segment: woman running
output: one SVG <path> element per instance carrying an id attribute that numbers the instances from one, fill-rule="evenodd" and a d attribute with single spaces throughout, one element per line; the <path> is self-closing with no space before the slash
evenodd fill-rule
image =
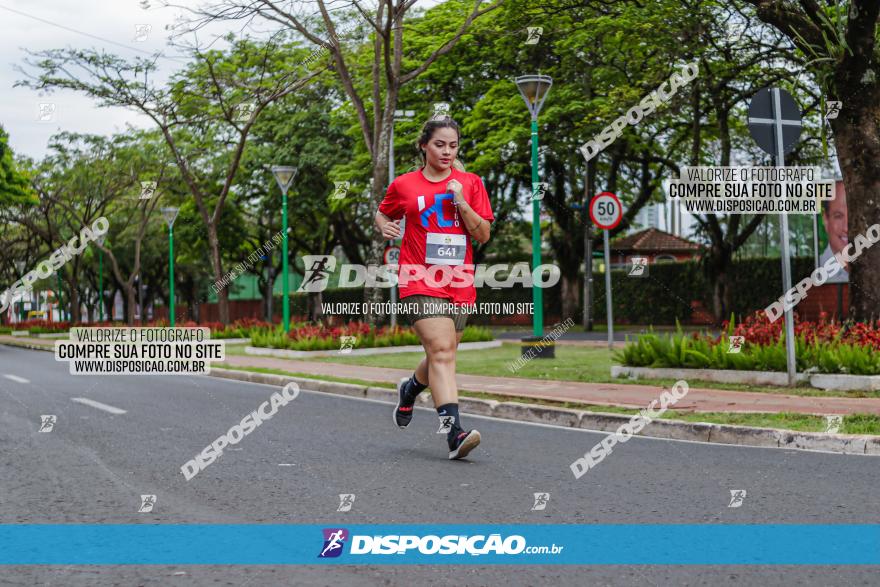
<path id="1" fill-rule="evenodd" d="M 413 375 L 398 384 L 398 403 L 393 414 L 395 425 L 405 429 L 411 421 L 416 397 L 429 386 L 441 425 L 441 431 L 446 431 L 450 459 L 462 459 L 479 444 L 481 439 L 478 430 L 464 430 L 459 412 L 456 378 L 456 351 L 467 320 L 468 308 L 474 306 L 476 293 L 473 282 L 472 238 L 483 244 L 490 239 L 490 224 L 494 219 L 487 192 L 479 176 L 465 172 L 457 159 L 460 137 L 459 127 L 450 117 L 427 121 L 416 144 L 424 165 L 419 170 L 401 175 L 391 183 L 375 217 L 375 223 L 384 238 L 389 240 L 401 237 L 400 220 L 405 217 L 406 221 L 400 256 L 399 282 L 400 298 L 426 353 Z M 460 279 L 465 273 L 471 279 Z"/>

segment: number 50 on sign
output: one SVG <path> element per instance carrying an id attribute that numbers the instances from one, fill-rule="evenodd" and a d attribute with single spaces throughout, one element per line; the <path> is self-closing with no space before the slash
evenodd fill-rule
<path id="1" fill-rule="evenodd" d="M 610 192 L 602 192 L 594 197 L 591 201 L 589 211 L 591 220 L 601 229 L 610 230 L 618 226 L 622 218 L 622 207 L 620 202 L 616 195 Z"/>

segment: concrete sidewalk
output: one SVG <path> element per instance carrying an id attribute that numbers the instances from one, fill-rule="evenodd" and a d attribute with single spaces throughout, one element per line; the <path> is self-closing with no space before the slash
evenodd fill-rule
<path id="1" fill-rule="evenodd" d="M 656 386 L 620 383 L 589 383 L 457 374 L 458 386 L 464 390 L 491 393 L 497 395 L 572 402 L 604 406 L 645 407 L 660 396 L 661 389 Z M 744 413 L 767 412 L 790 412 L 820 415 L 862 413 L 880 414 L 880 398 L 805 397 L 792 395 L 718 390 L 691 387 L 687 396 L 675 405 L 674 409 L 701 412 L 739 412 Z M 400 369 L 384 368 L 311 361 L 235 355 L 228 355 L 225 364 L 230 367 L 260 367 L 317 376 L 329 376 L 387 383 L 412 375 L 412 368 Z"/>

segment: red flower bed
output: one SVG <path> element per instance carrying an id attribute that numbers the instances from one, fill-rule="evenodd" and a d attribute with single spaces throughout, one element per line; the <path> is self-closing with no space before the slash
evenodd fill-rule
<path id="1" fill-rule="evenodd" d="M 66 321 L 61 322 L 57 321 L 41 320 L 29 320 L 15 324 L 15 329 L 26 330 L 33 328 L 67 330 L 71 326 L 70 322 Z"/>
<path id="2" fill-rule="evenodd" d="M 258 318 L 240 318 L 232 323 L 233 328 L 271 328 L 275 325 L 270 322 L 267 322 Z"/>
<path id="3" fill-rule="evenodd" d="M 795 313 L 795 337 L 803 337 L 808 343 L 837 341 L 848 344 L 856 344 L 862 346 L 870 346 L 880 351 L 880 320 L 873 322 L 840 323 L 828 320 L 827 313 L 822 312 L 818 321 L 801 321 Z M 733 335 L 744 336 L 747 343 L 763 345 L 773 344 L 780 340 L 784 327 L 784 319 L 779 319 L 771 324 L 764 311 L 759 311 L 748 317 L 741 323 L 735 325 Z M 723 330 L 727 332 L 729 321 L 724 321 Z"/>
<path id="4" fill-rule="evenodd" d="M 319 324 L 315 325 L 304 325 L 294 328 L 289 332 L 288 337 L 292 339 L 296 339 L 312 337 L 319 338 L 330 338 L 337 339 L 342 336 L 365 336 L 371 333 L 371 326 L 363 322 L 352 322 L 338 326 L 327 326 Z M 399 332 L 403 329 L 398 328 L 392 329 L 386 325 L 375 330 L 374 335 L 379 336 Z"/>

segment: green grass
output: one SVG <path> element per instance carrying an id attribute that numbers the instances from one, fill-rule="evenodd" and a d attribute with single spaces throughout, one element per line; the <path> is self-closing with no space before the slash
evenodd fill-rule
<path id="1" fill-rule="evenodd" d="M 610 380 L 611 357 L 607 349 L 599 347 L 556 346 L 556 360 L 535 359 L 527 363 L 513 375 L 505 366 L 520 357 L 520 346 L 516 343 L 505 343 L 501 347 L 475 350 L 459 351 L 457 355 L 457 372 L 464 374 L 558 380 L 583 381 L 593 382 Z M 317 361 L 380 367 L 398 368 L 404 365 L 415 365 L 425 354 L 421 352 L 375 355 L 342 355 L 309 359 Z"/>
<path id="2" fill-rule="evenodd" d="M 821 416 L 792 413 L 759 413 L 687 412 L 668 410 L 661 419 L 781 429 L 805 432 L 821 432 L 825 430 L 826 420 Z M 519 398 L 460 389 L 459 394 L 463 397 L 501 401 L 517 401 L 548 406 L 597 412 L 627 415 L 634 415 L 638 410 L 632 408 L 615 406 L 603 406 L 573 402 L 558 402 L 529 398 Z M 394 389 L 394 383 L 374 382 L 351 378 L 328 376 L 316 376 L 311 374 L 268 368 L 231 366 L 232 369 L 314 379 L 359 385 Z M 845 416 L 840 432 L 847 434 L 865 434 L 880 435 L 880 416 L 868 414 L 854 414 Z"/>
<path id="3" fill-rule="evenodd" d="M 240 344 L 231 344 L 227 343 L 225 346 L 225 351 L 227 355 L 244 355 L 246 354 L 244 350 L 248 343 Z"/>
<path id="4" fill-rule="evenodd" d="M 663 419 L 683 420 L 690 422 L 706 422 L 727 424 L 732 425 L 783 429 L 806 432 L 820 432 L 825 430 L 826 422 L 825 417 L 812 415 L 786 412 L 776 413 L 707 413 L 685 412 L 670 410 L 663 415 Z"/>
<path id="5" fill-rule="evenodd" d="M 461 374 L 597 383 L 635 384 L 654 385 L 668 387 L 675 383 L 677 379 L 643 379 L 633 380 L 612 378 L 609 372 L 613 363 L 612 354 L 606 347 L 594 347 L 567 345 L 556 345 L 556 359 L 532 359 L 513 374 L 506 366 L 520 357 L 520 346 L 516 343 L 505 343 L 501 347 L 457 352 L 457 372 Z M 800 396 L 880 398 L 880 391 L 829 391 L 806 387 L 755 386 L 744 384 L 732 384 L 695 380 L 687 380 L 690 386 L 714 389 L 796 395 Z M 403 365 L 415 366 L 424 353 L 395 353 L 391 354 L 362 356 L 340 355 L 310 359 L 316 361 L 390 368 L 399 368 Z"/>
<path id="6" fill-rule="evenodd" d="M 871 434 L 876 435 L 880 434 L 880 416 L 872 414 L 854 414 L 845 417 L 841 431 L 845 433 L 854 434 Z"/>

